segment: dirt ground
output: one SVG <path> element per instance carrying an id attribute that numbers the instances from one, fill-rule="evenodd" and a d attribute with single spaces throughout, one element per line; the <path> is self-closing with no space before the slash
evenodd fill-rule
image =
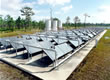
<path id="1" fill-rule="evenodd" d="M 32 76 L 27 73 L 21 71 L 7 64 L 0 61 L 0 80 L 40 80 Z"/>

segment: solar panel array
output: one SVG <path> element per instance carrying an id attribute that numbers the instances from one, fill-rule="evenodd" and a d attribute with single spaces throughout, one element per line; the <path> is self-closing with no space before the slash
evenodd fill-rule
<path id="1" fill-rule="evenodd" d="M 81 47 L 81 46 L 85 44 L 96 36 L 104 30 L 103 28 L 83 28 L 79 29 L 67 30 L 63 30 L 56 32 L 44 32 L 37 34 L 27 35 L 23 35 L 19 38 L 20 37 L 8 37 L 0 38 L 0 46 L 4 47 L 6 49 L 10 48 L 10 47 L 17 51 L 18 49 L 22 49 L 27 50 L 28 54 L 29 56 L 30 54 L 29 58 L 32 58 L 32 55 L 38 52 L 45 53 L 53 62 L 53 63 L 65 56 L 72 53 L 77 49 Z"/>

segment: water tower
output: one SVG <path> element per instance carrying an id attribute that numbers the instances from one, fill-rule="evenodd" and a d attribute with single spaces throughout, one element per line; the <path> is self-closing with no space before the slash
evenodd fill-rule
<path id="1" fill-rule="evenodd" d="M 49 18 L 47 21 L 46 19 L 45 26 L 45 30 L 47 31 L 51 31 L 51 20 Z"/>
<path id="2" fill-rule="evenodd" d="M 58 29 L 61 30 L 62 28 L 62 23 L 59 19 L 58 24 Z"/>

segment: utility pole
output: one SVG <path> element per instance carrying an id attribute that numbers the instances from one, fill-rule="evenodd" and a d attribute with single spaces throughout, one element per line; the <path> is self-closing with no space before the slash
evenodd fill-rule
<path id="1" fill-rule="evenodd" d="M 84 27 L 86 27 L 86 23 L 87 17 L 91 17 L 89 15 L 85 13 L 84 16 L 85 17 L 84 20 Z"/>
<path id="2" fill-rule="evenodd" d="M 52 13 L 53 11 L 51 7 L 50 9 L 50 15 L 51 25 L 51 29 L 53 27 L 52 22 L 53 20 L 52 15 L 53 17 Z"/>
<path id="3" fill-rule="evenodd" d="M 3 27 L 3 21 L 1 21 L 1 23 L 0 27 Z M 2 16 L 4 16 L 0 14 L 0 20 L 2 20 Z"/>
<path id="4" fill-rule="evenodd" d="M 50 18 L 52 21 L 52 8 L 50 8 Z"/>

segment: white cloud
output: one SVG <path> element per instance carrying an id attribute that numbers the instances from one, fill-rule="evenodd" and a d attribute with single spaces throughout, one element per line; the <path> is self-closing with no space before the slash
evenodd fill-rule
<path id="1" fill-rule="evenodd" d="M 60 9 L 65 13 L 69 11 L 69 10 L 73 8 L 73 6 L 71 5 L 67 6 L 66 6 Z"/>
<path id="2" fill-rule="evenodd" d="M 10 15 L 15 19 L 19 16 L 21 15 L 20 10 L 21 8 L 25 6 L 30 6 L 28 7 L 34 8 L 34 5 L 37 3 L 33 2 L 28 2 L 24 3 L 23 0 L 10 0 L 12 1 L 8 0 L 2 0 L 1 3 L 1 12 L 0 10 L 1 14 L 1 15 L 5 16 L 9 14 Z M 35 9 L 34 11 L 37 13 L 37 12 Z"/>
<path id="3" fill-rule="evenodd" d="M 70 3 L 72 1 L 70 0 L 38 0 L 37 3 L 41 5 L 44 4 L 48 4 L 53 6 L 58 5 L 64 5 L 66 3 Z"/>
<path id="4" fill-rule="evenodd" d="M 36 2 L 29 2 L 25 3 L 22 3 L 22 8 L 23 6 L 27 6 L 33 8 L 34 8 L 34 5 L 36 5 Z"/>
<path id="5" fill-rule="evenodd" d="M 97 12 L 90 15 L 93 15 L 93 19 L 97 22 L 104 23 L 102 22 L 109 23 L 110 23 L 110 5 L 104 5 L 99 7 Z"/>
<path id="6" fill-rule="evenodd" d="M 0 15 L 1 13 L 1 0 L 0 1 Z"/>
<path id="7" fill-rule="evenodd" d="M 36 14 L 38 14 L 42 12 L 42 11 L 34 9 L 33 8 L 33 12 Z"/>
<path id="8" fill-rule="evenodd" d="M 107 5 L 103 5 L 99 7 L 98 10 L 100 12 L 108 11 L 110 8 L 110 6 Z"/>
<path id="9" fill-rule="evenodd" d="M 98 10 L 90 13 L 88 11 L 87 13 L 90 17 L 88 19 L 88 16 L 86 22 L 93 23 L 110 23 L 110 5 L 101 5 L 103 6 L 99 6 L 96 10 Z M 80 17 L 82 24 L 84 21 L 84 17 L 85 19 L 84 14 L 85 13 L 81 13 L 79 16 L 79 19 Z"/>
<path id="10" fill-rule="evenodd" d="M 50 16 L 37 16 L 35 15 L 31 17 L 33 18 L 31 19 L 39 21 L 42 20 L 50 19 Z"/>
<path id="11" fill-rule="evenodd" d="M 57 15 L 59 15 L 63 13 L 61 12 L 65 13 L 69 12 L 73 7 L 72 5 L 67 5 L 69 6 L 65 6 L 60 9 L 54 13 Z"/>
<path id="12" fill-rule="evenodd" d="M 12 16 L 13 17 L 15 17 L 19 15 L 19 9 L 21 8 L 21 4 L 19 4 L 23 1 L 19 0 L 10 0 L 12 1 L 8 0 L 2 0 L 1 3 L 1 15 L 6 16 L 8 14 Z"/>
<path id="13" fill-rule="evenodd" d="M 64 4 L 69 3 L 72 1 L 70 0 L 38 0 L 36 3 L 36 0 L 31 2 L 24 2 L 24 0 L 10 0 L 12 1 L 8 0 L 0 0 L 1 2 L 0 9 L 1 7 L 0 14 L 4 16 L 2 17 L 4 17 L 9 14 L 10 15 L 15 19 L 19 16 L 21 16 L 21 14 L 20 9 L 25 6 L 29 6 L 30 7 L 34 9 L 32 10 L 36 13 L 35 14 L 32 18 L 34 20 L 47 19 L 50 17 L 48 16 L 41 16 L 40 12 L 41 13 L 45 13 L 46 15 L 47 11 L 49 14 L 49 11 L 45 10 L 39 10 L 35 9 L 35 6 L 39 4 L 48 4 L 52 6 L 61 5 L 66 5 Z M 53 14 L 61 14 L 63 9 L 63 11 L 65 10 L 62 8 L 62 10 L 58 12 L 58 11 Z M 65 11 L 68 11 L 70 9 L 66 9 Z M 73 7 L 71 6 L 69 7 L 67 8 L 69 8 Z M 63 7 L 66 8 L 68 6 Z"/>
<path id="14" fill-rule="evenodd" d="M 60 11 L 56 11 L 55 14 L 58 15 L 62 13 Z"/>

